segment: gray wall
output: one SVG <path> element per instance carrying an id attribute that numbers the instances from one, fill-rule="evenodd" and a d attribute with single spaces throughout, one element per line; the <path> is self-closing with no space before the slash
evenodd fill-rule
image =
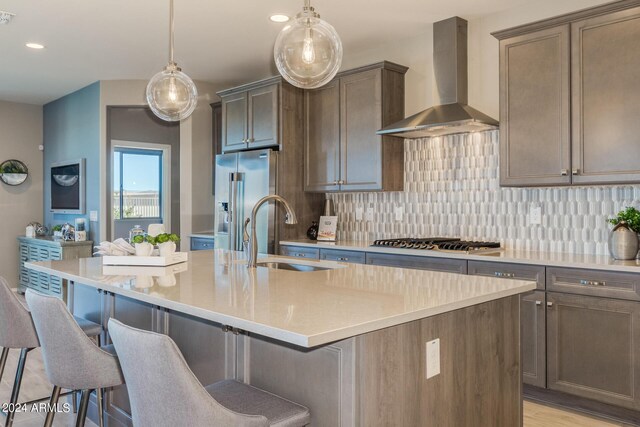
<path id="1" fill-rule="evenodd" d="M 96 82 L 86 87 L 50 103 L 46 104 L 43 108 L 43 131 L 45 151 L 44 156 L 44 219 L 47 226 L 68 222 L 73 224 L 75 218 L 84 216 L 88 220 L 90 211 L 99 211 L 100 205 L 100 118 L 99 114 L 100 102 L 100 83 Z M 79 158 L 86 158 L 86 177 L 85 214 L 81 215 L 57 214 L 50 213 L 50 165 L 54 162 L 70 160 Z M 89 239 L 96 241 L 100 241 L 99 228 L 97 221 L 89 224 Z"/>
<path id="2" fill-rule="evenodd" d="M 42 142 L 42 107 L 34 105 L 23 104 L 0 101 L 0 162 L 10 159 L 15 159 L 23 161 L 29 169 L 29 176 L 26 182 L 18 186 L 9 186 L 0 182 L 0 231 L 2 235 L 0 242 L 0 275 L 6 278 L 12 287 L 17 286 L 18 278 L 18 249 L 16 237 L 24 234 L 26 225 L 32 221 L 43 222 L 43 188 L 42 169 L 43 159 L 38 147 Z"/>
<path id="3" fill-rule="evenodd" d="M 107 154 L 107 179 L 108 191 L 107 236 L 111 236 L 111 211 L 112 177 L 111 140 L 118 140 L 157 144 L 171 145 L 171 231 L 180 235 L 180 127 L 179 122 L 166 122 L 156 117 L 148 107 L 126 107 L 108 106 L 107 111 Z M 123 237 L 122 230 L 116 230 L 116 237 Z M 145 227 L 148 223 L 141 223 L 139 220 L 135 223 Z"/>

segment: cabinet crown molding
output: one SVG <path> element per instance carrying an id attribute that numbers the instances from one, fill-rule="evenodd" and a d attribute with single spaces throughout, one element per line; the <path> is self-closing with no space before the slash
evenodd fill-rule
<path id="1" fill-rule="evenodd" d="M 556 27 L 562 25 L 589 18 L 614 12 L 625 10 L 640 6 L 640 0 L 620 0 L 617 1 L 560 15 L 558 16 L 537 21 L 497 31 L 491 33 L 496 39 L 501 40 L 510 38 L 549 28 Z"/>

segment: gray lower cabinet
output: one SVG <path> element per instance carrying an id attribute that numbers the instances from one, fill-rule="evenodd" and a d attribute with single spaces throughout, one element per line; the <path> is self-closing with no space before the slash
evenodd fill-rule
<path id="1" fill-rule="evenodd" d="M 521 297 L 521 350 L 523 377 L 524 383 L 540 387 L 546 387 L 546 341 L 545 290 L 545 267 L 529 265 L 478 261 L 468 261 L 468 274 L 502 278 L 535 281 L 539 290 L 528 293 Z"/>
<path id="2" fill-rule="evenodd" d="M 280 255 L 293 257 L 313 259 L 319 259 L 319 249 L 315 248 L 304 247 L 294 246 L 289 246 L 281 245 L 279 251 Z"/>
<path id="3" fill-rule="evenodd" d="M 404 268 L 408 268 L 448 272 L 463 274 L 467 274 L 467 260 L 462 260 L 434 257 L 395 255 L 366 252 L 366 264 Z"/>
<path id="4" fill-rule="evenodd" d="M 210 250 L 214 249 L 214 238 L 191 237 L 190 251 L 206 250 Z"/>
<path id="5" fill-rule="evenodd" d="M 547 287 L 548 291 L 576 294 L 640 301 L 640 275 L 631 273 L 614 272 L 553 267 L 548 267 L 546 271 L 547 277 Z"/>
<path id="6" fill-rule="evenodd" d="M 548 388 L 618 406 L 637 410 L 640 409 L 640 303 L 606 298 L 564 294 L 549 292 L 547 296 L 547 351 Z"/>
<path id="7" fill-rule="evenodd" d="M 545 295 L 545 291 L 534 291 L 521 296 L 521 353 L 523 377 L 523 382 L 535 386 L 544 388 L 546 385 L 546 328 Z"/>
<path id="8" fill-rule="evenodd" d="M 327 260 L 343 262 L 363 264 L 366 262 L 365 252 L 357 251 L 353 251 L 334 249 L 321 249 L 319 260 Z"/>
<path id="9" fill-rule="evenodd" d="M 468 275 L 477 275 L 522 280 L 536 281 L 537 289 L 545 290 L 545 267 L 532 265 L 509 263 L 505 263 L 481 261 L 468 261 Z"/>

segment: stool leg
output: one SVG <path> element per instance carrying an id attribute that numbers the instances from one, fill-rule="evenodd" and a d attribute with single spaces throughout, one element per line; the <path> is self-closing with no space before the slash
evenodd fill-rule
<path id="1" fill-rule="evenodd" d="M 3 348 L 0 357 L 0 380 L 2 379 L 5 366 L 9 351 L 9 348 Z"/>
<path id="2" fill-rule="evenodd" d="M 47 413 L 44 425 L 44 427 L 51 427 L 53 423 L 54 417 L 57 410 L 57 406 L 58 402 L 60 396 L 61 388 L 57 386 L 54 386 L 51 397 L 50 401 L 49 410 Z"/>
<path id="3" fill-rule="evenodd" d="M 9 427 L 13 425 L 13 422 L 15 414 L 15 406 L 18 401 L 19 393 L 25 365 L 28 352 L 32 349 L 23 348 L 21 351 L 12 392 L 9 404 L 10 411 L 8 411 L 6 420 L 5 427 Z"/>
<path id="4" fill-rule="evenodd" d="M 76 413 L 77 415 L 78 409 L 77 404 L 78 398 L 78 394 L 76 390 L 75 389 L 72 393 L 71 398 L 72 396 L 72 407 L 73 413 Z"/>
<path id="5" fill-rule="evenodd" d="M 100 388 L 96 389 L 97 404 L 99 420 L 99 427 L 104 427 L 104 389 Z"/>
<path id="6" fill-rule="evenodd" d="M 82 390 L 82 396 L 80 406 L 77 414 L 76 421 L 76 427 L 84 427 L 86 418 L 89 399 L 92 390 Z"/>

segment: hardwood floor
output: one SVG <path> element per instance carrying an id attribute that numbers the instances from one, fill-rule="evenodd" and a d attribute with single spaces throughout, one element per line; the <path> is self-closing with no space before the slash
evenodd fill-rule
<path id="1" fill-rule="evenodd" d="M 35 349 L 29 353 L 27 360 L 19 397 L 20 402 L 28 401 L 51 395 L 52 385 L 47 381 L 41 354 L 40 349 Z M 0 385 L 0 402 L 4 403 L 9 401 L 13 384 L 19 354 L 19 350 L 11 350 L 8 357 L 6 367 Z M 40 412 L 24 412 L 16 413 L 14 420 L 14 427 L 41 427 L 44 422 L 44 414 Z M 69 427 L 75 425 L 75 414 L 71 411 L 68 413 L 61 412 L 56 414 L 53 425 L 56 427 Z M 97 427 L 88 418 L 85 425 L 87 427 Z M 69 397 L 64 397 L 60 399 L 60 403 L 70 402 Z M 4 418 L 0 416 L 0 424 L 4 424 Z"/>
<path id="2" fill-rule="evenodd" d="M 524 427 L 620 427 L 624 424 L 611 423 L 571 412 L 531 402 L 524 401 Z M 19 400 L 26 401 L 50 395 L 52 387 L 46 379 L 41 353 L 38 348 L 29 353 L 28 357 Z M 5 402 L 9 400 L 17 363 L 18 350 L 11 350 L 0 386 L 0 402 Z M 16 414 L 14 427 L 42 427 L 44 420 L 44 414 L 36 412 L 20 413 Z M 54 422 L 55 427 L 70 427 L 75 425 L 75 413 L 57 413 Z M 85 427 L 97 427 L 88 419 Z M 66 397 L 60 401 L 69 402 Z M 4 424 L 4 420 L 0 418 L 0 424 Z"/>
<path id="3" fill-rule="evenodd" d="M 524 427 L 616 427 L 627 426 L 626 424 L 614 423 L 586 416 L 573 412 L 531 402 L 524 400 Z"/>

